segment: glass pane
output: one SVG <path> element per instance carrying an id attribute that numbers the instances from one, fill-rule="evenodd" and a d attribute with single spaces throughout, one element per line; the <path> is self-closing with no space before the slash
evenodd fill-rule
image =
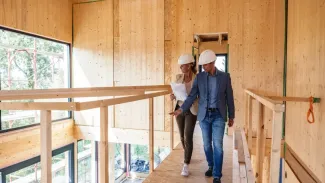
<path id="1" fill-rule="evenodd" d="M 155 168 L 168 156 L 170 152 L 170 148 L 168 147 L 155 147 L 154 150 L 154 161 L 155 159 L 154 166 Z"/>
<path id="2" fill-rule="evenodd" d="M 226 68 L 226 64 L 225 63 L 226 57 L 224 56 L 217 56 L 217 58 L 215 64 L 216 68 L 221 71 L 225 72 Z"/>
<path id="3" fill-rule="evenodd" d="M 24 168 L 12 173 L 7 175 L 6 178 L 6 182 L 9 183 L 39 183 L 40 181 L 41 174 L 40 167 L 41 167 L 40 163 L 35 163 L 37 164 L 34 164 Z"/>
<path id="4" fill-rule="evenodd" d="M 131 172 L 145 173 L 149 173 L 149 150 L 147 145 L 131 145 Z"/>
<path id="5" fill-rule="evenodd" d="M 94 160 L 95 155 L 93 154 L 95 147 L 94 145 L 95 143 L 89 140 L 80 140 L 82 141 L 78 141 L 78 183 L 88 183 L 95 182 L 95 158 Z"/>
<path id="6" fill-rule="evenodd" d="M 69 49 L 67 45 L 59 43 L 14 32 L 3 30 L 0 29 L 0 40 L 1 44 L 0 51 L 0 90 L 17 90 L 40 89 L 63 88 L 68 88 L 69 84 Z M 4 110 L 1 113 L 2 130 L 24 126 L 32 124 L 39 123 L 40 116 L 38 111 L 26 111 Z M 55 120 L 69 117 L 68 111 L 52 111 L 52 119 Z M 49 100 L 43 99 L 39 99 L 35 100 L 16 100 L 11 102 L 43 102 L 58 101 L 67 102 L 69 99 L 53 99 Z M 6 103 L 11 101 L 2 101 Z"/>
<path id="7" fill-rule="evenodd" d="M 69 152 L 67 151 L 68 152 L 64 152 L 53 157 L 52 158 L 52 182 L 65 183 L 69 183 Z"/>
<path id="8" fill-rule="evenodd" d="M 125 161 L 125 147 L 124 149 L 125 145 L 123 144 L 115 144 L 115 179 L 118 179 L 125 171 L 126 164 Z"/>

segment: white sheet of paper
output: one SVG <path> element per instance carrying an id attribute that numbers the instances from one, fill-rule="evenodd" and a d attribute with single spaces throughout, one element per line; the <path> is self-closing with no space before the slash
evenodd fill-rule
<path id="1" fill-rule="evenodd" d="M 187 99 L 187 94 L 185 84 L 173 83 L 171 83 L 171 87 L 176 98 L 176 100 L 185 101 L 186 97 Z"/>

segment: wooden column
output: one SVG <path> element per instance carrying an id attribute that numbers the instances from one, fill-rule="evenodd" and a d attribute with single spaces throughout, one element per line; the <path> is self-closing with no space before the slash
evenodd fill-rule
<path id="1" fill-rule="evenodd" d="M 108 173 L 109 168 L 108 156 L 108 108 L 107 106 L 105 107 L 100 107 L 100 140 L 98 144 L 98 157 L 99 179 L 99 183 L 108 183 L 109 179 Z"/>
<path id="2" fill-rule="evenodd" d="M 41 113 L 40 131 L 41 151 L 41 182 L 44 183 L 52 183 L 52 144 L 51 146 L 52 140 L 51 115 L 51 111 L 47 110 L 42 110 Z"/>
<path id="3" fill-rule="evenodd" d="M 264 124 L 264 108 L 263 104 L 259 102 L 258 105 L 258 112 L 259 116 L 257 130 L 257 139 L 256 158 L 256 174 L 257 182 L 260 183 L 262 182 L 263 174 L 263 168 L 265 149 L 265 137 L 266 139 Z"/>
<path id="4" fill-rule="evenodd" d="M 273 128 L 272 135 L 272 141 L 271 152 L 270 171 L 270 183 L 278 183 L 279 177 L 280 162 L 281 148 L 282 128 L 282 116 L 283 112 L 281 111 L 273 111 L 273 119 L 272 130 Z M 280 105 L 282 104 L 278 104 L 276 105 Z"/>
<path id="5" fill-rule="evenodd" d="M 154 114 L 153 116 L 154 108 L 153 110 L 154 106 L 153 98 L 149 98 L 149 153 L 150 173 L 152 173 L 154 169 Z"/>
<path id="6" fill-rule="evenodd" d="M 174 116 L 171 115 L 170 126 L 170 150 L 171 152 L 174 148 Z M 173 111 L 174 105 L 172 100 L 171 105 L 172 105 L 171 108 Z"/>
<path id="7" fill-rule="evenodd" d="M 251 155 L 252 147 L 252 138 L 253 140 L 252 133 L 252 104 L 253 98 L 249 95 L 247 94 L 248 99 L 247 100 L 246 118 L 247 120 L 246 124 L 248 125 L 248 147 Z"/>

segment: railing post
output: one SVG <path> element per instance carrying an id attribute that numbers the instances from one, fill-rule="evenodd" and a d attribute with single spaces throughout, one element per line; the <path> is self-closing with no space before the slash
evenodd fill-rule
<path id="1" fill-rule="evenodd" d="M 41 113 L 40 131 L 41 147 L 41 182 L 44 183 L 51 183 L 52 181 L 52 144 L 51 146 L 52 140 L 52 136 L 51 111 L 47 110 L 42 110 Z"/>
<path id="2" fill-rule="evenodd" d="M 281 148 L 282 128 L 282 116 L 283 112 L 282 111 L 278 112 L 279 111 L 273 111 L 273 119 L 272 130 L 273 128 L 272 135 L 272 141 L 271 152 L 270 171 L 270 183 L 277 183 L 279 179 L 280 159 L 281 152 Z M 279 105 L 281 104 L 276 104 Z"/>
<path id="3" fill-rule="evenodd" d="M 248 111 L 249 109 L 248 113 L 249 117 L 248 115 L 248 123 L 249 127 L 248 132 L 248 144 L 250 152 L 251 155 L 252 147 L 253 132 L 252 121 L 252 103 L 253 99 L 250 95 L 249 97 L 248 106 Z"/>
<path id="4" fill-rule="evenodd" d="M 257 140 L 256 159 L 256 172 L 257 182 L 260 183 L 262 182 L 263 178 L 263 168 L 265 149 L 265 137 L 264 118 L 264 106 L 262 103 L 258 102 L 258 112 L 259 116 L 257 130 Z"/>
<path id="5" fill-rule="evenodd" d="M 98 159 L 99 165 L 99 183 L 108 183 L 109 179 L 108 172 L 109 174 L 109 170 L 108 153 L 108 107 L 106 106 L 104 107 L 100 107 L 100 138 L 98 150 L 98 155 L 99 161 Z"/>
<path id="6" fill-rule="evenodd" d="M 174 148 L 174 117 L 175 116 L 171 115 L 170 124 L 170 150 L 171 152 Z M 171 105 L 171 109 L 174 110 L 173 107 L 174 109 L 174 105 L 172 100 Z"/>
<path id="7" fill-rule="evenodd" d="M 154 105 L 153 98 L 149 98 L 149 156 L 150 172 L 151 174 L 154 170 Z"/>

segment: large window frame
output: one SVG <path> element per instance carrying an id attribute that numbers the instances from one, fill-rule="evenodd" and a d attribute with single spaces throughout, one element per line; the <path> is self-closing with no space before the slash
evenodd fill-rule
<path id="1" fill-rule="evenodd" d="M 71 48 L 71 43 L 64 42 L 62 41 L 56 40 L 41 36 L 13 29 L 8 28 L 6 27 L 0 26 L 0 30 L 3 30 L 8 31 L 33 37 L 62 44 L 66 45 L 68 50 L 67 51 L 68 54 L 67 59 L 67 68 L 68 74 L 67 72 L 68 80 L 68 88 L 71 88 L 71 77 L 72 79 L 71 72 L 71 57 L 72 53 Z M 3 133 L 18 130 L 26 128 L 40 125 L 40 123 L 37 123 L 29 125 L 13 128 L 2 130 L 2 124 L 1 109 L 0 112 L 0 134 Z M 68 117 L 52 120 L 52 122 L 62 121 L 63 120 L 72 119 L 72 111 L 68 111 Z M 68 98 L 68 102 L 72 102 L 72 98 Z M 1 81 L 0 83 L 0 91 L 1 89 Z M 0 101 L 1 103 L 1 99 Z"/>
<path id="2" fill-rule="evenodd" d="M 40 162 L 40 156 L 39 156 L 32 158 L 13 165 L 7 167 L 2 169 L 0 169 L 0 174 L 1 180 L 0 178 L 1 183 L 6 183 L 6 176 L 12 173 L 27 167 Z M 75 171 L 74 163 L 75 159 L 74 154 L 74 143 L 67 145 L 58 149 L 52 151 L 52 157 L 53 157 L 59 154 L 63 153 L 67 151 L 69 152 L 69 172 L 70 182 L 68 183 L 73 183 L 75 182 L 75 178 L 74 169 Z"/>

